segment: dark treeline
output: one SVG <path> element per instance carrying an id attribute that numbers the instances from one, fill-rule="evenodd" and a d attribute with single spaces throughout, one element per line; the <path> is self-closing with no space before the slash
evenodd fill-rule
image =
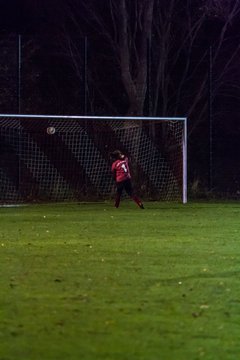
<path id="1" fill-rule="evenodd" d="M 240 53 L 240 34 L 239 29 L 240 5 L 237 0 L 222 1 L 206 0 L 197 1 L 161 0 L 113 0 L 97 1 L 61 0 L 41 1 L 26 0 L 21 2 L 15 1 L 1 2 L 1 39 L 0 100 L 1 112 L 12 113 L 18 111 L 18 34 L 21 34 L 21 113 L 117 115 L 187 116 L 189 120 L 188 128 L 190 184 L 193 192 L 201 189 L 226 193 L 237 194 L 240 185 L 237 161 L 239 130 L 239 85 L 240 71 L 238 65 L 238 60 Z"/>

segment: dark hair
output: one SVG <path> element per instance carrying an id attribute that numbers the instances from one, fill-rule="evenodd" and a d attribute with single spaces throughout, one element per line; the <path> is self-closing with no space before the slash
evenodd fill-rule
<path id="1" fill-rule="evenodd" d="M 120 159 L 122 154 L 123 153 L 119 150 L 116 150 L 110 153 L 110 155 L 111 159 L 116 160 Z"/>

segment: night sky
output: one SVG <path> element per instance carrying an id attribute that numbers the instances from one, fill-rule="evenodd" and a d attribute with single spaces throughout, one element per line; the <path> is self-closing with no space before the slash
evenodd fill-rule
<path id="1" fill-rule="evenodd" d="M 62 6 L 61 1 L 53 0 L 50 1 L 46 0 L 41 1 L 35 0 L 10 0 L 6 1 L 4 0 L 0 0 L 0 27 L 1 31 L 22 33 L 23 34 L 38 34 L 42 31 L 51 32 L 55 29 L 52 28 L 55 27 L 60 18 L 60 14 L 64 15 L 63 14 Z"/>
<path id="2" fill-rule="evenodd" d="M 21 20 L 22 16 L 21 11 L 21 7 L 19 1 L 13 0 L 6 1 L 2 0 L 0 0 L 0 27 L 2 31 L 19 31 L 20 29 Z"/>

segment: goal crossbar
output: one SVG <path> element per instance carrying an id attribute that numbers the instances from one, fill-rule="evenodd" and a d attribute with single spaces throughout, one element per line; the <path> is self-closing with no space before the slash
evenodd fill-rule
<path id="1" fill-rule="evenodd" d="M 159 121 L 157 120 L 166 121 L 180 121 L 187 122 L 187 118 L 185 117 L 158 117 L 130 116 L 91 116 L 85 115 L 87 116 L 73 115 L 53 115 L 23 114 L 0 114 L 0 119 L 1 117 L 16 118 L 27 118 L 31 119 L 36 118 L 42 119 L 40 118 L 51 119 L 67 119 L 72 120 L 70 119 L 78 120 L 76 119 L 103 120 L 135 120 L 154 121 Z"/>

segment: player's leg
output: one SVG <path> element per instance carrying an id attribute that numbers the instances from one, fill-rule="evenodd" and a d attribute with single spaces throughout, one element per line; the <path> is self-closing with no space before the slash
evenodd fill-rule
<path id="1" fill-rule="evenodd" d="M 118 183 L 116 184 L 117 188 L 117 191 L 115 199 L 115 207 L 118 208 L 120 203 L 121 197 L 123 191 L 123 187 L 124 188 L 122 183 Z"/>
<path id="2" fill-rule="evenodd" d="M 142 209 L 144 209 L 144 207 L 141 200 L 133 193 L 133 189 L 132 185 L 131 180 L 127 180 L 124 182 L 124 186 L 125 190 L 127 193 L 136 204 Z"/>

